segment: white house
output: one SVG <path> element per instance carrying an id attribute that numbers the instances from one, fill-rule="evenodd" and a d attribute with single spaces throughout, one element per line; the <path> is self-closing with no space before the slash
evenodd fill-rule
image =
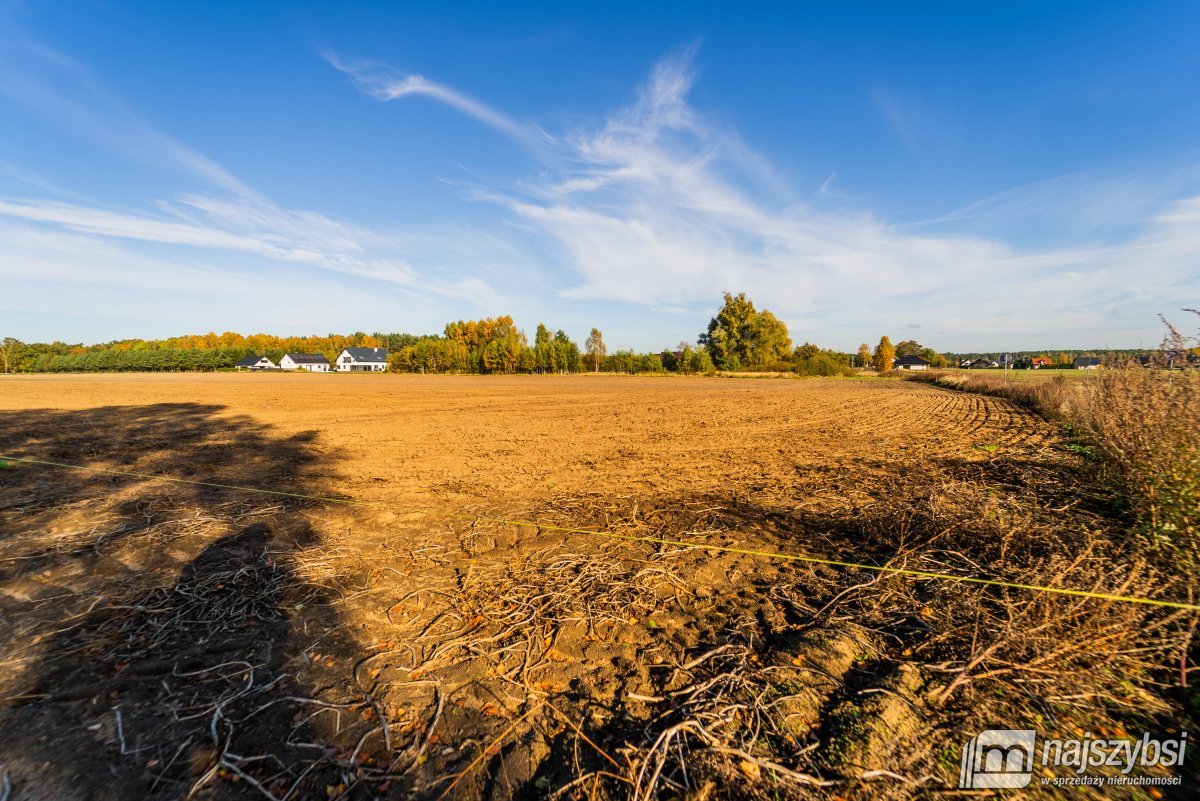
<path id="1" fill-rule="evenodd" d="M 284 370 L 303 370 L 313 372 L 327 372 L 331 370 L 331 365 L 325 356 L 318 354 L 298 354 L 288 353 L 283 356 L 280 362 L 280 368 Z"/>
<path id="2" fill-rule="evenodd" d="M 356 372 L 360 371 L 375 372 L 386 371 L 388 352 L 385 348 L 345 348 L 338 357 L 335 370 L 343 372 Z"/>
<path id="3" fill-rule="evenodd" d="M 258 356 L 253 355 L 247 356 L 237 363 L 236 369 L 263 370 L 279 369 L 277 365 L 265 356 Z"/>
<path id="4" fill-rule="evenodd" d="M 903 356 L 895 359 L 893 365 L 893 369 L 912 370 L 928 370 L 931 366 L 931 362 L 919 356 Z"/>

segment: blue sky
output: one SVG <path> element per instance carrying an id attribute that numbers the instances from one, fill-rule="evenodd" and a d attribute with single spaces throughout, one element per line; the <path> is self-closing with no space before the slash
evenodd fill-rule
<path id="1" fill-rule="evenodd" d="M 291 334 L 362 330 L 437 332 L 447 320 L 511 312 L 528 331 L 542 321 L 581 340 L 597 325 L 611 347 L 657 348 L 696 338 L 726 291 L 742 291 L 786 320 L 795 338 L 847 350 L 885 334 L 946 350 L 1153 346 L 1161 338 L 1157 315 L 1200 304 L 1200 6 L 1194 3 L 625 3 L 428 4 L 0 2 L 0 334 L 31 340 L 97 341 L 221 330 Z"/>

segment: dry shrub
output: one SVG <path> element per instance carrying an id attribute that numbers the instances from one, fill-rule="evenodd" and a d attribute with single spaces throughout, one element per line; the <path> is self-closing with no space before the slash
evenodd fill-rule
<path id="1" fill-rule="evenodd" d="M 1065 417 L 1072 413 L 1077 395 L 1075 384 L 1060 375 L 1048 380 L 1034 383 L 1018 383 L 1006 382 L 1002 377 L 989 373 L 973 373 L 926 371 L 906 374 L 905 379 L 926 382 L 953 389 L 1004 398 L 1051 418 Z"/>
<path id="2" fill-rule="evenodd" d="M 1200 371 L 1168 372 L 1130 368 L 1105 371 L 1081 391 L 1072 419 L 1096 449 L 1100 472 L 1109 485 L 1118 489 L 1136 519 L 1138 532 L 1148 536 L 1151 546 L 1182 562 L 1185 574 L 1193 577 L 1200 553 Z"/>
<path id="3" fill-rule="evenodd" d="M 1086 382 L 1072 382 L 1059 377 L 1039 383 L 1007 384 L 992 376 L 945 373 L 914 374 L 912 378 L 950 388 L 1007 398 L 1050 418 L 1064 421 L 1087 442 L 1079 450 L 1094 459 L 1100 477 L 1134 518 L 1136 531 L 1147 536 L 1152 552 L 1161 554 L 1180 567 L 1181 577 L 1195 576 L 1200 554 L 1200 371 L 1144 368 L 1132 362 L 1126 366 L 1111 365 Z"/>
<path id="4" fill-rule="evenodd" d="M 1110 677 L 1119 675 L 1136 682 L 1168 663 L 1179 642 L 1175 624 L 1154 607 L 994 586 L 859 575 L 842 579 L 862 588 L 838 603 L 854 610 L 855 622 L 889 633 L 910 658 L 931 664 L 941 689 L 933 694 L 943 701 L 975 682 L 1008 684 L 1047 700 L 1082 691 L 1107 696 L 1119 695 Z M 999 494 L 983 480 L 917 479 L 897 493 L 910 501 L 903 511 L 887 500 L 864 510 L 856 524 L 858 542 L 872 550 L 894 549 L 887 563 L 891 567 L 959 575 L 980 575 L 1024 585 L 1149 597 L 1163 595 L 1161 576 L 1102 516 L 1079 509 L 1062 514 L 1071 492 L 1067 485 L 1051 486 L 1048 474 L 1038 480 L 1039 504 L 1030 504 L 1025 490 Z M 799 587 L 797 597 L 813 588 Z"/>

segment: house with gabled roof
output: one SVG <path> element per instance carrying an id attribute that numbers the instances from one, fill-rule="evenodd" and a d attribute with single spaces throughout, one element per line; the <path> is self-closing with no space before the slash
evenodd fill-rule
<path id="1" fill-rule="evenodd" d="M 341 372 L 381 372 L 387 370 L 387 363 L 388 351 L 383 348 L 345 348 L 338 356 L 335 369 Z"/>
<path id="2" fill-rule="evenodd" d="M 283 356 L 280 362 L 280 368 L 284 370 L 302 370 L 312 372 L 328 372 L 332 369 L 329 360 L 322 354 L 298 354 L 288 353 Z"/>
<path id="3" fill-rule="evenodd" d="M 1032 369 L 1044 369 L 1053 368 L 1054 364 L 1053 360 L 1047 357 L 1037 356 L 1032 358 L 1030 365 Z"/>
<path id="4" fill-rule="evenodd" d="M 261 370 L 269 370 L 278 369 L 278 366 L 266 356 L 248 355 L 241 360 L 235 365 L 236 369 Z"/>
<path id="5" fill-rule="evenodd" d="M 913 355 L 908 356 L 901 356 L 896 358 L 893 363 L 893 369 L 912 370 L 926 370 L 933 366 L 931 362 L 919 356 Z"/>
<path id="6" fill-rule="evenodd" d="M 1098 369 L 1101 365 L 1101 360 L 1096 357 L 1091 357 L 1079 356 L 1074 361 L 1074 368 L 1078 370 L 1089 369 Z"/>

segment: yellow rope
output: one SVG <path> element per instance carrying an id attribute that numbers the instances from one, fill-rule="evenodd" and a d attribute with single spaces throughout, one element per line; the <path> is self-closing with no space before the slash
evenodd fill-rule
<path id="1" fill-rule="evenodd" d="M 943 580 L 1117 602 L 1133 603 L 1200 612 L 1200 604 L 1195 604 L 1056 587 L 1033 585 L 988 578 L 965 576 L 920 570 L 866 564 L 832 559 L 654 537 L 485 516 L 402 507 L 391 502 L 327 497 L 158 475 L 0 455 L 0 460 L 86 471 L 140 479 L 169 482 L 345 505 L 388 508 L 406 514 L 418 514 L 468 520 L 478 520 L 516 527 L 528 526 L 544 530 L 598 536 L 620 540 L 691 548 L 789 561 L 801 562 L 929 579 Z"/>

